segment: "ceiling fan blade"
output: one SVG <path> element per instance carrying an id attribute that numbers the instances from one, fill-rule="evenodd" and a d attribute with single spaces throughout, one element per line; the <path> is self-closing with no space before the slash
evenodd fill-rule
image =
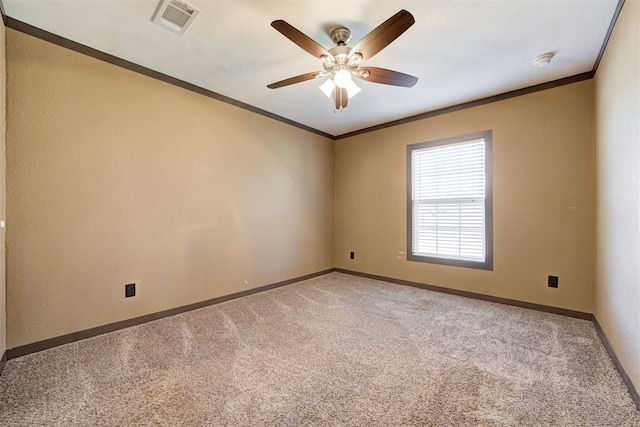
<path id="1" fill-rule="evenodd" d="M 314 79 L 321 76 L 323 72 L 312 72 L 293 77 L 280 81 L 267 85 L 267 88 L 274 89 L 305 81 Z"/>
<path id="2" fill-rule="evenodd" d="M 362 55 L 364 60 L 371 58 L 383 49 L 397 38 L 416 22 L 411 13 L 405 10 L 402 10 L 397 13 L 374 29 L 355 45 L 351 52 L 358 52 Z"/>
<path id="3" fill-rule="evenodd" d="M 357 77 L 363 80 L 378 83 L 396 86 L 407 87 L 412 87 L 417 83 L 418 79 L 417 77 L 391 70 L 374 67 L 365 67 L 358 69 L 359 73 L 354 73 Z M 369 75 L 366 77 L 359 72 L 368 71 Z"/>
<path id="4" fill-rule="evenodd" d="M 297 45 L 314 56 L 320 58 L 323 54 L 333 59 L 333 56 L 323 47 L 306 35 L 283 20 L 275 20 L 270 25 Z"/>
<path id="5" fill-rule="evenodd" d="M 341 88 L 337 87 L 334 89 L 333 96 L 336 110 L 341 110 L 345 108 L 346 108 L 348 101 L 348 94 L 346 88 Z"/>

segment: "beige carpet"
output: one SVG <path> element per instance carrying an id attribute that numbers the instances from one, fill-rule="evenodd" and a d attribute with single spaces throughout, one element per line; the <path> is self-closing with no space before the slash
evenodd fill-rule
<path id="1" fill-rule="evenodd" d="M 640 426 L 640 416 L 590 322 L 334 273 L 318 278 L 8 361 L 0 380 L 0 426 L 218 426 L 325 426 Z"/>

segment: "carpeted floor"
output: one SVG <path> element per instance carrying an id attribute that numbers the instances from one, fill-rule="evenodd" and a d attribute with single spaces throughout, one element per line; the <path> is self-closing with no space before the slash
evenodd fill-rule
<path id="1" fill-rule="evenodd" d="M 321 277 L 8 361 L 0 379 L 0 426 L 221 426 L 327 426 L 640 426 L 640 416 L 590 322 L 334 273 Z"/>

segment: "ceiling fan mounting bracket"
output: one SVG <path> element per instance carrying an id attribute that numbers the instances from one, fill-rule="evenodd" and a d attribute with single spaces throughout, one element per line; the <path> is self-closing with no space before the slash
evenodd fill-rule
<path id="1" fill-rule="evenodd" d="M 333 43 L 339 46 L 343 46 L 347 45 L 350 40 L 351 36 L 351 32 L 348 28 L 344 27 L 339 27 L 334 29 L 333 29 L 330 35 L 331 39 Z"/>

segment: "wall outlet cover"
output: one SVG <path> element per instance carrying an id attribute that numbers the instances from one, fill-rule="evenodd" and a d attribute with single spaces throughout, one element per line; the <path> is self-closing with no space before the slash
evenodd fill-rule
<path id="1" fill-rule="evenodd" d="M 132 284 L 126 284 L 125 287 L 125 298 L 127 298 L 132 297 L 136 295 L 136 292 L 135 283 L 130 283 Z"/>

